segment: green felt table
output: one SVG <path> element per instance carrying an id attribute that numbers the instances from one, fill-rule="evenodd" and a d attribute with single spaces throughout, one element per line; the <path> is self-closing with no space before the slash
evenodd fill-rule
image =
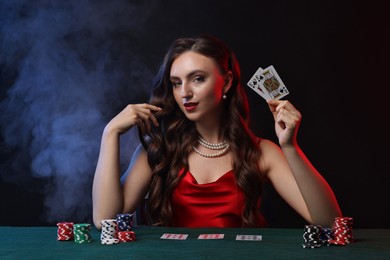
<path id="1" fill-rule="evenodd" d="M 2 226 L 0 230 L 0 259 L 173 259 L 177 260 L 186 259 L 324 259 L 390 259 L 390 229 L 361 229 L 353 230 L 353 235 L 356 241 L 344 246 L 324 246 L 320 248 L 312 249 L 302 248 L 303 238 L 303 229 L 278 229 L 274 228 L 252 229 L 231 228 L 227 229 L 199 229 L 148 227 L 135 227 L 136 241 L 111 245 L 101 245 L 100 240 L 100 232 L 93 227 L 91 231 L 92 237 L 92 242 L 79 244 L 72 241 L 57 241 L 57 227 L 12 227 Z M 165 233 L 182 233 L 190 235 L 186 240 L 164 240 L 159 238 Z M 243 234 L 254 234 L 262 236 L 262 241 L 236 241 L 235 236 Z M 221 233 L 225 234 L 224 239 L 218 240 L 197 240 L 199 234 L 217 234 Z"/>

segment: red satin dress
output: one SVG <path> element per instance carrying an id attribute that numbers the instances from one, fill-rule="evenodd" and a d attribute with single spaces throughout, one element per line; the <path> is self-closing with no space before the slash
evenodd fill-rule
<path id="1" fill-rule="evenodd" d="M 242 222 L 241 217 L 245 204 L 245 196 L 236 184 L 236 178 L 231 170 L 214 182 L 199 185 L 193 176 L 190 172 L 181 172 L 184 176 L 173 192 L 172 204 L 173 210 L 173 224 L 177 227 L 241 227 Z"/>

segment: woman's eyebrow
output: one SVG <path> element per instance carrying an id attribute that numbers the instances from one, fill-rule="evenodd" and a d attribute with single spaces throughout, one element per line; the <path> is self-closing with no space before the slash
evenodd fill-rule
<path id="1" fill-rule="evenodd" d="M 205 73 L 205 71 L 197 69 L 198 70 L 194 70 L 189 73 L 185 76 L 187 79 L 193 77 L 195 74 L 200 73 Z M 170 80 L 180 80 L 180 77 L 173 75 L 171 75 L 170 78 Z"/>

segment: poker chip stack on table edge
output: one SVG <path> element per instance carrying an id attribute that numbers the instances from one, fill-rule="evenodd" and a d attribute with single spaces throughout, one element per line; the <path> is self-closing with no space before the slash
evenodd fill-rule
<path id="1" fill-rule="evenodd" d="M 116 219 L 106 219 L 101 221 L 101 226 L 102 224 L 101 230 L 100 241 L 101 239 L 101 244 L 107 244 L 105 245 L 112 244 L 116 244 L 120 242 L 118 238 L 117 239 L 118 227 Z"/>
<path id="2" fill-rule="evenodd" d="M 333 229 L 329 228 L 324 228 L 319 225 L 305 225 L 303 237 L 305 243 L 301 245 L 304 248 L 318 248 L 325 245 L 327 246 L 332 245 L 345 245 L 353 242 L 352 228 L 353 222 L 353 217 L 336 217 L 334 224 Z"/>
<path id="3" fill-rule="evenodd" d="M 79 224 L 74 224 L 73 226 L 74 238 L 74 242 L 79 243 L 87 243 L 91 242 L 92 238 L 91 233 L 91 225 L 86 223 L 83 223 Z"/>
<path id="4" fill-rule="evenodd" d="M 136 240 L 135 233 L 132 229 L 133 229 L 133 214 L 118 214 L 116 219 L 108 219 L 100 221 L 102 225 L 100 238 L 101 240 L 101 244 L 109 245 L 112 244 L 117 244 L 121 242 L 131 242 Z"/>
<path id="5" fill-rule="evenodd" d="M 330 246 L 328 245 L 330 245 L 329 240 L 333 238 L 333 230 L 330 228 L 326 228 L 322 227 L 322 230 L 320 234 L 319 238 L 321 241 L 322 245 Z"/>
<path id="6" fill-rule="evenodd" d="M 117 214 L 116 220 L 118 233 L 117 235 L 120 242 L 130 242 L 135 241 L 135 233 L 132 231 L 133 227 L 133 218 L 134 214 Z"/>
<path id="7" fill-rule="evenodd" d="M 353 242 L 353 235 L 352 230 L 353 222 L 353 218 L 349 217 L 336 217 L 335 220 L 333 232 L 333 239 L 330 239 L 329 242 L 330 244 L 339 245 L 345 245 Z"/>
<path id="8" fill-rule="evenodd" d="M 322 226 L 318 225 L 305 225 L 304 230 L 303 238 L 305 243 L 303 244 L 302 245 L 303 248 L 316 248 L 321 247 L 322 243 L 320 239 L 320 235 L 322 231 Z"/>
<path id="9" fill-rule="evenodd" d="M 74 223 L 72 222 L 59 222 L 61 223 L 57 223 L 57 240 L 60 241 L 67 241 L 72 240 L 74 239 L 73 228 Z"/>

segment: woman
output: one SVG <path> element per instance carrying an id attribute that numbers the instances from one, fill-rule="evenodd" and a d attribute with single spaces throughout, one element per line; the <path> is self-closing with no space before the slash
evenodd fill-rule
<path id="1" fill-rule="evenodd" d="M 150 224 L 162 226 L 208 227 L 259 227 L 264 226 L 259 210 L 262 186 L 265 181 L 270 181 L 282 198 L 309 223 L 331 227 L 335 217 L 342 215 L 336 199 L 328 184 L 311 164 L 297 144 L 296 137 L 302 114 L 287 100 L 271 100 L 267 102 L 274 117 L 279 146 L 268 140 L 255 137 L 248 126 L 249 118 L 249 110 L 246 96 L 240 82 L 240 68 L 234 54 L 223 42 L 212 36 L 202 36 L 196 39 L 184 38 L 174 41 L 166 55 L 155 82 L 153 94 L 149 104 L 135 104 L 129 105 L 108 123 L 104 130 L 101 143 L 101 148 L 93 184 L 93 208 L 94 224 L 99 228 L 101 219 L 112 218 L 119 212 L 134 212 L 147 193 Z M 135 126 L 139 126 L 142 146 L 137 147 L 123 185 L 120 181 L 119 150 L 119 136 Z"/>

